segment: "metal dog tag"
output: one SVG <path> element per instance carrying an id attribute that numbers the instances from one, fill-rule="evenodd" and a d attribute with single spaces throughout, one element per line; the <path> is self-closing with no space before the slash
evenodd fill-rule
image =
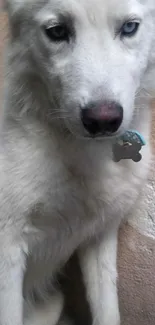
<path id="1" fill-rule="evenodd" d="M 125 133 L 120 137 L 118 139 L 114 144 L 113 147 L 113 158 L 115 162 L 118 162 L 123 159 L 130 159 L 134 161 L 135 162 L 139 162 L 142 158 L 142 156 L 140 152 L 139 152 L 144 145 L 146 144 L 144 139 L 143 138 L 137 131 L 131 131 L 133 130 L 129 131 L 128 131 Z"/>

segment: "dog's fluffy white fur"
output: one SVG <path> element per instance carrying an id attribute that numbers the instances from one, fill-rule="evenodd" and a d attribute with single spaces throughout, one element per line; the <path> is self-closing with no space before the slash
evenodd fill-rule
<path id="1" fill-rule="evenodd" d="M 94 325 L 120 325 L 120 320 L 116 284 L 117 272 L 116 267 L 117 233 L 120 222 L 134 209 L 146 180 L 149 167 L 150 157 L 149 135 L 150 131 L 149 93 L 153 88 L 153 65 L 155 61 L 155 0 L 6 0 L 6 6 L 9 18 L 10 36 L 7 53 L 4 106 L 1 119 L 0 150 L 0 176 L 1 180 L 0 203 L 0 325 L 56 325 L 60 321 L 63 304 L 63 299 L 60 293 L 51 295 L 48 301 L 35 309 L 23 303 L 23 282 L 24 284 L 24 296 L 29 298 L 34 290 L 42 294 L 51 280 L 75 251 L 78 253 Z M 123 121 L 119 129 L 120 135 L 125 129 L 134 128 L 143 134 L 147 144 L 142 151 L 143 159 L 138 163 L 126 160 L 115 163 L 112 158 L 112 150 L 113 138 L 89 139 L 80 119 L 80 108 L 92 102 L 101 102 L 106 100 L 117 101 L 123 106 L 124 114 Z M 52 26 L 62 20 L 69 24 L 71 42 L 53 43 L 45 33 L 45 26 Z M 119 32 L 122 25 L 130 19 L 140 23 L 139 29 L 133 37 L 121 37 Z"/>

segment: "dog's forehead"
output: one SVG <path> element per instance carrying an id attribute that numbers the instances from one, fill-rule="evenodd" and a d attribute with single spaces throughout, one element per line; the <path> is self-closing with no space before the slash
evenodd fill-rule
<path id="1" fill-rule="evenodd" d="M 67 11 L 67 10 L 74 14 L 76 14 L 77 10 L 79 11 L 77 12 L 84 10 L 89 14 L 91 12 L 95 12 L 103 14 L 107 14 L 117 8 L 117 12 L 125 12 L 129 10 L 135 6 L 145 1 L 145 0 L 94 0 L 48 0 L 50 1 L 46 1 L 46 5 L 47 5 L 49 9 L 63 10 Z"/>
<path id="2" fill-rule="evenodd" d="M 74 16 L 80 14 L 82 11 L 89 15 L 96 14 L 101 16 L 105 16 L 111 13 L 118 15 L 124 14 L 124 15 L 129 13 L 136 8 L 142 4 L 149 3 L 155 0 L 97 0 L 5 0 L 9 7 L 11 7 L 13 11 L 20 10 L 22 11 L 22 13 L 33 10 L 33 8 L 35 12 L 41 9 L 45 9 L 49 10 L 49 13 L 53 11 L 56 13 L 63 13 L 68 12 Z"/>
<path id="3" fill-rule="evenodd" d="M 70 16 L 83 23 L 89 21 L 90 24 L 101 26 L 107 25 L 107 23 L 111 23 L 114 20 L 122 21 L 127 18 L 134 16 L 139 16 L 143 17 L 145 10 L 150 10 L 152 1 L 154 2 L 154 8 L 155 6 L 155 0 L 96 0 L 47 0 L 43 6 L 43 2 L 39 1 L 42 3 L 42 9 L 44 10 L 45 16 L 47 15 L 53 14 L 58 16 L 62 14 L 63 15 Z M 43 13 L 41 9 L 40 19 L 43 20 Z"/>

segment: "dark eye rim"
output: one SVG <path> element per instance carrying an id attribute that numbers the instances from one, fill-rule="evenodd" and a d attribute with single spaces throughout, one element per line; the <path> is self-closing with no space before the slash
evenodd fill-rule
<path id="1" fill-rule="evenodd" d="M 121 38 L 130 38 L 132 37 L 137 33 L 140 26 L 140 22 L 138 21 L 134 21 L 134 20 L 132 21 L 128 21 L 124 22 L 124 24 L 122 26 L 120 30 L 120 34 Z M 135 29 L 130 33 L 125 33 L 123 30 L 124 26 L 128 23 L 134 23 L 135 25 Z"/>
<path id="2" fill-rule="evenodd" d="M 45 34 L 51 42 L 56 43 L 69 42 L 71 35 L 71 33 L 67 25 L 65 24 L 59 23 L 59 24 L 47 27 L 48 26 L 44 26 L 44 32 Z M 56 32 L 56 29 L 62 29 L 65 32 L 61 34 L 63 35 L 59 35 L 59 34 L 58 30 L 57 31 L 58 33 L 56 37 L 56 33 L 54 35 L 54 31 Z"/>

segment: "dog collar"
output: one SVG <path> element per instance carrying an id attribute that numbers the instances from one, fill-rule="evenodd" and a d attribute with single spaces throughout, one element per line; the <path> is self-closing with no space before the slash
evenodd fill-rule
<path id="1" fill-rule="evenodd" d="M 139 162 L 142 158 L 142 156 L 140 152 L 139 151 L 141 150 L 142 146 L 146 145 L 146 143 L 143 137 L 138 131 L 132 130 L 127 130 L 124 134 L 119 137 L 113 145 L 113 158 L 115 162 L 118 162 L 123 159 L 130 159 L 134 161 L 135 162 Z"/>

